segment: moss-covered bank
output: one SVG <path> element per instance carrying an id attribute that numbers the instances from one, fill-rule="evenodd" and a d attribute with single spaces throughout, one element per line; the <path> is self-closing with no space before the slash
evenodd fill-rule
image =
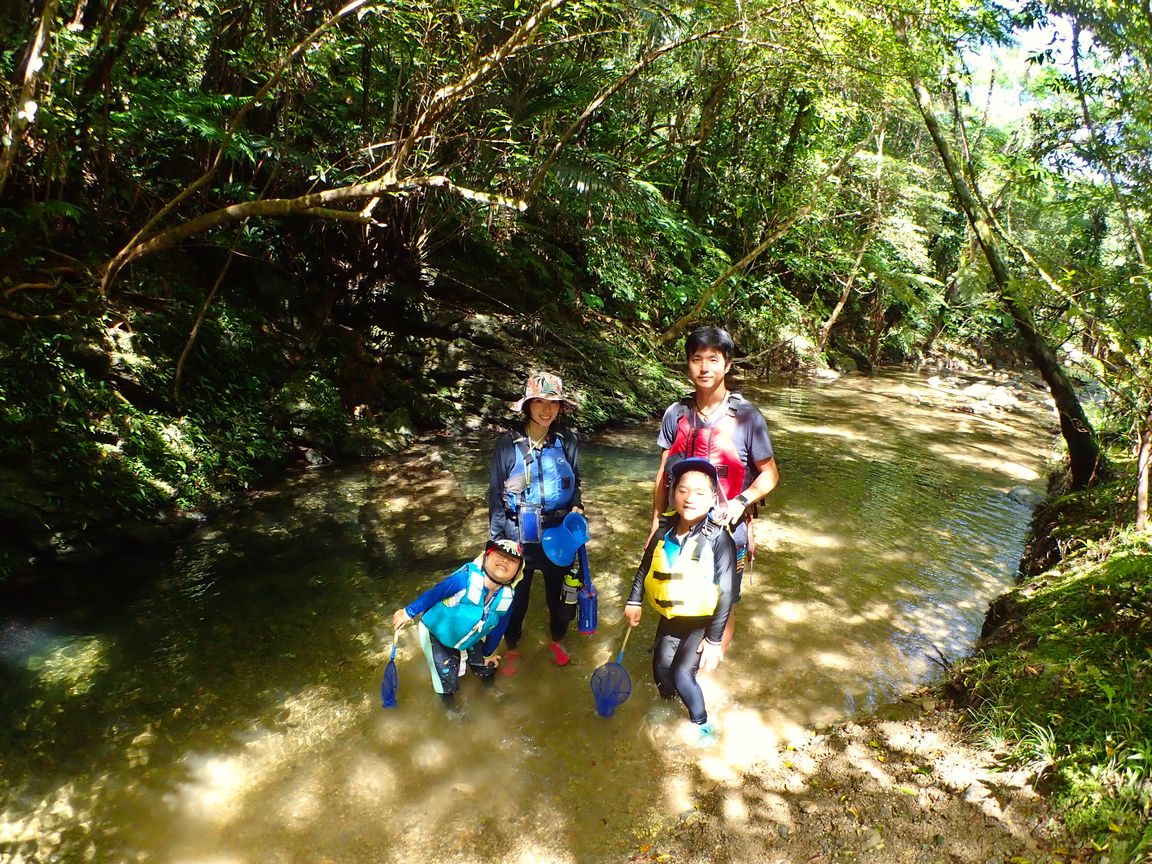
<path id="1" fill-rule="evenodd" d="M 589 311 L 574 314 L 550 305 L 529 316 L 498 300 L 463 302 L 446 288 L 354 327 L 327 305 L 322 291 L 303 290 L 272 266 L 234 263 L 218 286 L 221 263 L 186 257 L 120 285 L 114 298 L 78 298 L 65 314 L 38 307 L 33 296 L 22 298 L 22 315 L 0 319 L 0 528 L 0 586 L 33 582 L 44 562 L 87 560 L 120 547 L 173 537 L 294 462 L 319 465 L 332 459 L 370 457 L 397 451 L 422 430 L 480 427 L 505 417 L 530 368 L 557 370 L 582 401 L 576 424 L 585 429 L 646 416 L 682 388 L 645 335 Z"/>
<path id="2" fill-rule="evenodd" d="M 977 652 L 957 666 L 948 688 L 969 711 L 972 726 L 1004 766 L 1025 771 L 1062 815 L 1071 834 L 1082 846 L 1066 858 L 1115 863 L 1152 861 L 1152 536 L 1123 527 L 1131 520 L 1127 488 L 1109 483 L 1081 493 L 1056 495 L 1037 511 L 1020 585 L 992 605 Z"/>

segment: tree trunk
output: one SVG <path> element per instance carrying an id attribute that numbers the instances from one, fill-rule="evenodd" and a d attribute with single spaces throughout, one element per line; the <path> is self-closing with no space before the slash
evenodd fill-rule
<path id="1" fill-rule="evenodd" d="M 1031 359 L 1049 387 L 1058 411 L 1061 431 L 1069 453 L 1071 479 L 1074 488 L 1083 489 L 1093 482 L 1101 465 L 1101 456 L 1096 436 L 1071 383 L 1065 374 L 1052 348 L 1037 330 L 1030 310 L 1015 293 L 1010 272 L 995 237 L 992 225 L 966 182 L 932 108 L 931 97 L 923 83 L 913 76 L 909 79 L 914 99 L 949 177 L 958 202 L 974 231 L 988 264 L 1003 304 L 1012 317 L 1017 330 Z"/>
<path id="2" fill-rule="evenodd" d="M 884 134 L 882 130 L 877 139 L 877 164 L 875 177 L 876 187 L 875 208 L 865 233 L 848 279 L 844 286 L 837 304 L 818 332 L 816 344 L 816 352 L 821 354 L 828 343 L 829 334 L 850 298 L 857 277 L 861 268 L 863 259 L 880 224 L 883 193 L 882 175 L 884 150 Z"/>
<path id="3" fill-rule="evenodd" d="M 44 48 L 55 19 L 58 0 L 46 0 L 34 38 L 26 53 L 20 90 L 10 114 L 2 139 L 5 143 L 0 154 L 0 196 L 14 167 L 17 152 L 23 140 L 26 128 L 34 122 L 37 107 L 35 99 L 39 83 L 39 76 Z"/>
<path id="4" fill-rule="evenodd" d="M 1137 474 L 1135 527 L 1137 531 L 1146 531 L 1148 527 L 1148 506 L 1150 463 L 1152 463 L 1152 408 L 1149 413 L 1140 432 L 1137 458 Z"/>
<path id="5" fill-rule="evenodd" d="M 808 201 L 779 222 L 772 225 L 761 242 L 736 263 L 732 265 L 705 289 L 692 309 L 665 330 L 657 340 L 657 344 L 664 345 L 676 338 L 699 316 L 707 304 L 730 278 L 744 271 L 767 249 L 789 230 L 791 226 L 811 212 L 824 185 L 833 176 L 838 176 L 849 164 L 852 158 L 882 132 L 887 118 L 883 118 L 878 126 L 863 140 L 846 153 L 818 179 Z"/>
<path id="6" fill-rule="evenodd" d="M 681 179 L 674 199 L 691 215 L 695 218 L 699 216 L 699 194 L 700 176 L 703 172 L 701 151 L 706 144 L 714 128 L 720 106 L 727 93 L 732 77 L 727 72 L 712 87 L 700 110 L 696 134 L 689 145 L 684 160 Z"/>
<path id="7" fill-rule="evenodd" d="M 815 348 L 817 353 L 823 353 L 827 344 L 832 329 L 851 296 L 855 283 L 856 278 L 861 268 L 862 262 L 875 232 L 876 225 L 874 221 L 865 234 L 848 278 L 844 283 L 842 292 L 837 304 L 819 330 L 817 335 Z"/>

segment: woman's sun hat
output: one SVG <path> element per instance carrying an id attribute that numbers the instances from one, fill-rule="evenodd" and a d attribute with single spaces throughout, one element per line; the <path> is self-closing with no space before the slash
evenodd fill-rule
<path id="1" fill-rule="evenodd" d="M 532 399 L 542 399 L 561 403 L 561 410 L 572 411 L 578 406 L 564 395 L 562 380 L 554 374 L 546 372 L 537 372 L 530 375 L 526 381 L 524 396 L 519 400 L 511 405 L 512 410 L 516 412 L 522 411 L 526 403 Z"/>

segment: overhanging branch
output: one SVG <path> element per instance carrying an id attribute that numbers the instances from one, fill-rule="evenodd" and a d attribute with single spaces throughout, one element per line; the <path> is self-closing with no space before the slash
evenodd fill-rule
<path id="1" fill-rule="evenodd" d="M 351 221 L 363 224 L 377 224 L 374 220 L 358 212 L 335 209 L 328 205 L 385 195 L 398 195 L 431 188 L 438 189 L 487 206 L 523 211 L 528 206 L 523 200 L 461 187 L 440 174 L 397 181 L 385 178 L 378 181 L 354 184 L 291 198 L 262 199 L 230 205 L 202 215 L 145 238 L 122 251 L 103 266 L 106 274 L 111 267 L 119 268 L 134 260 L 172 246 L 185 239 L 224 224 L 260 217 L 308 216 Z"/>

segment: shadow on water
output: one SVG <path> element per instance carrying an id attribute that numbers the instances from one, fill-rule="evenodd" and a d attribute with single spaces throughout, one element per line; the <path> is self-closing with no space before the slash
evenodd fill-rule
<path id="1" fill-rule="evenodd" d="M 680 744 L 681 720 L 662 720 L 648 669 L 654 621 L 648 612 L 625 657 L 635 693 L 611 720 L 595 716 L 588 680 L 593 669 L 614 657 L 623 634 L 621 609 L 648 529 L 651 482 L 656 463 L 654 424 L 595 435 L 581 456 L 592 535 L 590 555 L 600 594 L 600 632 L 568 638 L 573 664 L 560 670 L 547 660 L 543 600 L 535 591 L 520 672 L 487 689 L 466 675 L 461 693 L 466 719 L 449 720 L 433 695 L 415 638 L 405 633 L 399 646 L 400 708 L 382 712 L 377 689 L 390 644 L 390 613 L 474 553 L 484 541 L 488 442 L 445 439 L 430 457 L 300 474 L 262 495 L 229 523 L 213 526 L 171 550 L 113 565 L 146 576 L 146 589 L 65 613 L 0 620 L 0 718 L 8 732 L 0 791 L 0 862 L 134 860 L 185 864 L 323 861 L 585 861 L 622 860 L 656 830 L 689 811 L 700 778 L 731 779 L 757 761 L 778 760 L 782 745 L 801 730 L 873 709 L 932 676 L 935 658 L 960 655 L 975 641 L 987 603 L 1011 581 L 1030 513 L 1005 494 L 1018 483 L 1039 487 L 1047 447 L 1041 407 L 979 416 L 955 411 L 965 403 L 956 388 L 932 387 L 913 374 L 754 393 L 771 426 L 783 479 L 757 523 L 758 551 L 739 611 L 737 641 L 722 668 L 702 681 L 723 738 L 716 749 L 699 753 Z"/>

